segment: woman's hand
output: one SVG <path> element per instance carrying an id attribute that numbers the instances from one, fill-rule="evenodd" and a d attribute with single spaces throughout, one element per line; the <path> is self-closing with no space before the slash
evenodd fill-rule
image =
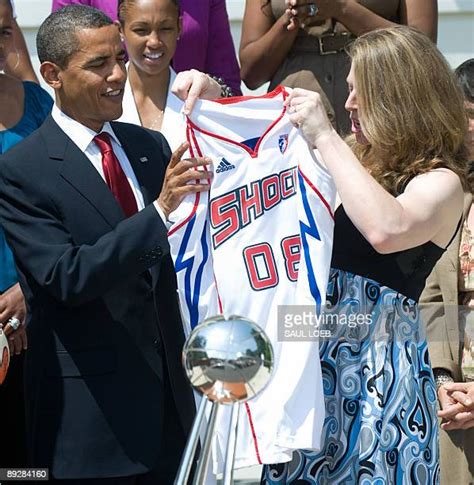
<path id="1" fill-rule="evenodd" d="M 26 309 L 24 297 L 19 284 L 17 283 L 0 295 L 0 322 L 2 322 L 5 333 L 8 339 L 11 354 L 20 354 L 22 350 L 27 350 L 27 338 L 25 328 Z M 18 320 L 20 325 L 17 327 L 8 322 L 10 319 L 14 321 Z"/>
<path id="2" fill-rule="evenodd" d="M 438 416 L 445 420 L 441 425 L 442 429 L 448 430 L 459 429 L 468 429 L 474 427 L 474 382 L 457 382 L 455 383 L 447 383 L 442 386 L 449 397 L 450 405 L 444 407 L 438 412 Z"/>
<path id="3" fill-rule="evenodd" d="M 22 350 L 27 350 L 27 336 L 25 327 L 22 324 L 18 329 L 8 334 L 7 338 L 11 355 L 15 354 L 20 355 Z"/>
<path id="4" fill-rule="evenodd" d="M 474 308 L 474 293 L 473 291 L 469 291 L 464 294 L 462 301 L 462 305 L 467 306 L 469 310 L 473 310 Z"/>
<path id="5" fill-rule="evenodd" d="M 334 130 L 328 116 L 320 95 L 318 93 L 298 88 L 295 88 L 285 102 L 288 107 L 290 121 L 301 130 L 305 138 L 311 147 L 317 148 L 319 140 L 333 133 Z"/>
<path id="6" fill-rule="evenodd" d="M 287 8 L 285 12 L 289 19 L 289 22 L 287 26 L 287 30 L 296 30 L 300 27 L 303 28 L 315 18 L 319 18 L 317 15 L 319 10 L 315 1 L 311 0 L 286 0 L 286 4 Z"/>
<path id="7" fill-rule="evenodd" d="M 295 19 L 303 26 L 313 19 L 320 20 L 325 20 L 331 18 L 338 18 L 348 2 L 352 0 L 286 0 L 286 4 L 289 12 L 292 16 Z"/>
<path id="8" fill-rule="evenodd" d="M 184 113 L 189 114 L 194 107 L 195 103 L 198 98 L 203 99 L 216 99 L 221 97 L 221 86 L 213 79 L 209 76 L 201 72 L 194 69 L 178 73 L 171 89 L 173 93 L 185 102 L 184 107 Z"/>

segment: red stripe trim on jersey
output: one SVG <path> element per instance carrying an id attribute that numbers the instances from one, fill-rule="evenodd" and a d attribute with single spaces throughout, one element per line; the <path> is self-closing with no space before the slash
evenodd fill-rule
<path id="1" fill-rule="evenodd" d="M 214 281 L 217 297 L 219 313 L 221 314 L 225 313 L 223 311 L 223 307 L 222 303 L 218 286 L 214 270 L 213 268 L 213 275 Z"/>
<path id="2" fill-rule="evenodd" d="M 286 90 L 282 85 L 278 85 L 274 90 L 263 95 L 258 95 L 250 96 L 252 95 L 242 96 L 237 96 L 225 98 L 219 98 L 211 101 L 213 101 L 223 105 L 226 105 L 254 99 L 269 99 L 277 97 L 279 94 L 283 94 L 284 100 L 288 96 L 288 92 Z"/>
<path id="3" fill-rule="evenodd" d="M 191 142 L 191 129 L 188 124 L 186 127 L 186 139 L 189 145 L 189 150 L 191 157 L 194 157 L 194 153 L 193 146 Z"/>
<path id="4" fill-rule="evenodd" d="M 194 132 L 189 123 L 187 123 L 187 130 L 189 130 L 190 134 L 198 155 L 199 157 L 203 157 L 203 155 L 198 143 Z M 195 156 L 193 152 L 192 157 L 194 157 Z"/>
<path id="5" fill-rule="evenodd" d="M 256 456 L 259 464 L 261 465 L 262 463 L 260 455 L 259 450 L 257 439 L 255 431 L 252 417 L 250 409 L 248 402 L 243 403 L 245 406 L 248 418 L 252 436 L 254 444 Z"/>
<path id="6" fill-rule="evenodd" d="M 176 232 L 182 227 L 188 223 L 191 218 L 195 215 L 200 199 L 200 194 L 199 192 L 195 194 L 195 199 L 193 207 L 191 213 L 183 221 L 178 224 L 172 226 L 168 232 L 168 237 L 169 237 Z M 187 126 L 186 131 L 186 137 L 189 144 L 189 150 L 191 157 L 194 157 L 194 152 L 193 147 L 191 141 L 191 130 L 189 126 Z"/>
<path id="7" fill-rule="evenodd" d="M 226 142 L 240 147 L 246 151 L 252 158 L 256 158 L 258 155 L 258 151 L 261 144 L 265 137 L 283 117 L 288 107 L 284 106 L 281 115 L 273 122 L 272 122 L 259 139 L 254 150 L 243 144 L 217 134 L 208 131 L 201 128 L 191 121 L 189 117 L 187 117 L 187 122 L 192 129 L 207 135 Z M 235 103 L 247 99 L 259 99 L 268 97 L 268 94 L 274 95 L 272 97 L 282 93 L 285 100 L 288 94 L 284 87 L 279 86 L 280 89 L 276 89 L 270 93 L 260 96 L 236 97 Z M 231 97 L 226 99 L 232 99 Z"/>
<path id="8" fill-rule="evenodd" d="M 334 221 L 334 215 L 331 209 L 330 205 L 321 193 L 313 184 L 308 178 L 302 171 L 300 167 L 298 167 L 298 169 L 305 181 L 313 190 L 322 202 L 324 206 L 325 206 L 331 217 Z"/>
<path id="9" fill-rule="evenodd" d="M 187 128 L 190 132 L 197 152 L 199 157 L 203 157 L 202 151 L 198 143 L 195 135 L 194 130 L 191 129 L 189 125 L 188 124 Z M 209 185 L 211 185 L 211 179 L 209 178 L 207 179 L 206 179 Z M 194 152 L 190 151 L 192 157 L 195 157 Z M 208 170 L 208 165 L 203 166 L 205 170 Z"/>
<path id="10" fill-rule="evenodd" d="M 182 227 L 189 222 L 189 221 L 195 214 L 196 213 L 200 198 L 200 193 L 196 193 L 196 196 L 192 211 L 191 212 L 185 220 L 178 224 L 173 226 L 167 233 L 168 237 L 169 237 L 179 230 Z"/>

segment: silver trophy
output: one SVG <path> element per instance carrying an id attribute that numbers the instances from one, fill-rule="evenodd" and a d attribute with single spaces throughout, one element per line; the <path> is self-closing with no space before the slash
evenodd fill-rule
<path id="1" fill-rule="evenodd" d="M 207 472 L 213 435 L 216 423 L 217 414 L 220 405 L 232 405 L 224 470 L 223 485 L 233 484 L 233 469 L 237 432 L 237 427 L 240 404 L 255 397 L 269 382 L 273 368 L 273 349 L 268 337 L 258 325 L 248 319 L 238 316 L 231 316 L 227 319 L 222 316 L 215 316 L 204 321 L 195 328 L 187 339 L 183 351 L 183 364 L 188 378 L 193 388 L 208 399 L 202 399 L 192 428 L 174 485 L 187 485 L 189 476 L 207 409 L 211 407 L 193 484 L 200 485 L 204 483 Z"/>

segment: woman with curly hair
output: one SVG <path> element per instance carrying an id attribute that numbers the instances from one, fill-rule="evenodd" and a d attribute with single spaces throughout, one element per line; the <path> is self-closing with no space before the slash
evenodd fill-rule
<path id="1" fill-rule="evenodd" d="M 466 120 L 462 94 L 448 65 L 436 47 L 426 36 L 409 27 L 393 27 L 374 31 L 357 38 L 350 50 L 352 65 L 347 79 L 349 91 L 346 107 L 350 114 L 352 135 L 348 143 L 341 139 L 330 123 L 319 95 L 302 89 L 294 89 L 288 101 L 291 120 L 301 129 L 309 144 L 315 148 L 333 176 L 341 202 L 335 213 L 335 234 L 325 322 L 331 336 L 320 342 L 326 413 L 320 450 L 296 450 L 292 462 L 264 467 L 263 484 L 315 484 L 352 483 L 403 484 L 407 483 L 436 484 L 439 477 L 438 429 L 436 411 L 436 390 L 417 303 L 428 275 L 456 232 L 463 210 Z M 356 325 L 344 325 L 351 317 Z"/>

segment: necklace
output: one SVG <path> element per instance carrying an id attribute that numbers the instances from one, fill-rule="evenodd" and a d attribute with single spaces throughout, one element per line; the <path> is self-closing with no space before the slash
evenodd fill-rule
<path id="1" fill-rule="evenodd" d="M 164 110 L 158 110 L 159 112 L 157 116 L 155 117 L 147 128 L 154 130 L 158 125 L 158 123 L 161 123 L 164 113 Z M 160 127 L 161 129 L 161 124 L 158 128 L 158 131 Z"/>

